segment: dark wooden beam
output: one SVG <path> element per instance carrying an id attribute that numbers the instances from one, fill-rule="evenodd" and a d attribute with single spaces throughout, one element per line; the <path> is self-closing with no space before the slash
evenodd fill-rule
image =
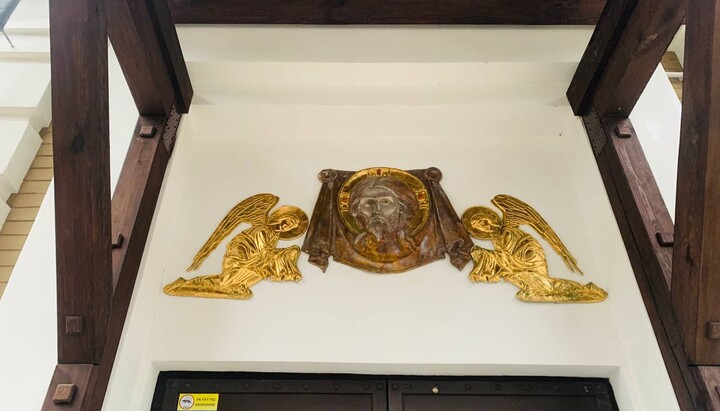
<path id="1" fill-rule="evenodd" d="M 683 104 L 676 209 L 675 254 L 672 289 L 673 301 L 685 339 L 685 347 L 691 363 L 720 365 L 720 9 L 720 0 L 689 0 L 686 35 L 685 74 L 683 89 Z"/>
<path id="2" fill-rule="evenodd" d="M 697 368 L 690 366 L 685 356 L 682 337 L 672 306 L 669 290 L 672 261 L 672 247 L 662 247 L 657 239 L 656 232 L 672 232 L 673 224 L 631 123 L 628 119 L 605 118 L 601 120 L 592 110 L 583 120 L 594 151 L 600 172 L 615 216 L 662 355 L 681 410 L 686 411 L 709 410 L 710 395 Z"/>
<path id="3" fill-rule="evenodd" d="M 106 337 L 105 332 L 110 309 L 112 291 L 110 235 L 110 185 L 108 87 L 108 62 L 104 0 L 79 0 L 75 1 L 51 0 L 50 7 L 52 104 L 54 136 L 54 172 L 57 284 L 58 334 L 58 360 L 60 364 L 96 364 L 100 362 Z"/>
<path id="4" fill-rule="evenodd" d="M 576 115 L 586 115 L 590 111 L 592 94 L 616 47 L 620 36 L 635 5 L 638 0 L 611 0 L 606 5 L 603 10 L 592 36 L 570 85 L 567 94 L 571 107 Z"/>
<path id="5" fill-rule="evenodd" d="M 685 13 L 685 0 L 613 0 L 608 3 L 568 90 L 568 98 L 576 115 L 586 115 L 593 106 L 600 118 L 607 116 L 628 117 L 650 78 L 660 62 L 662 56 L 682 23 Z"/>
<path id="6" fill-rule="evenodd" d="M 60 364 L 56 366 L 53 374 L 49 390 L 42 406 L 42 411 L 72 411 L 91 410 L 83 406 L 92 394 L 92 390 L 97 380 L 97 376 L 98 366 L 86 364 Z"/>
<path id="7" fill-rule="evenodd" d="M 173 109 L 168 117 L 153 117 L 141 116 L 138 120 L 135 132 L 113 196 L 113 232 L 116 239 L 119 234 L 123 237 L 122 245 L 113 249 L 113 273 L 114 293 L 105 352 L 98 371 L 98 382 L 94 388 L 91 404 L 100 410 L 106 393 L 137 276 L 168 162 L 170 158 L 181 115 Z M 144 126 L 155 130 L 151 136 L 139 137 Z"/>
<path id="8" fill-rule="evenodd" d="M 141 115 L 168 115 L 174 106 L 182 113 L 188 112 L 193 94 L 189 76 L 177 35 L 166 0 L 119 0 L 107 2 L 109 36 L 136 104 Z"/>
<path id="9" fill-rule="evenodd" d="M 168 117 L 140 116 L 112 199 L 112 282 L 114 290 L 104 350 L 99 366 L 93 367 L 93 378 L 87 387 L 87 392 L 72 409 L 83 410 L 100 410 L 106 393 L 141 261 L 167 166 L 173 147 L 181 115 L 174 108 Z M 50 391 L 54 392 L 56 388 L 51 384 Z M 55 410 L 50 407 L 42 410 Z"/>
<path id="10" fill-rule="evenodd" d="M 671 247 L 661 245 L 657 237 L 657 233 L 673 233 L 674 225 L 643 151 L 634 129 L 629 119 L 603 118 L 602 122 L 607 140 L 605 155 L 613 173 L 618 191 L 623 201 L 625 212 L 632 229 L 634 238 L 640 249 L 642 261 L 649 271 L 658 274 L 652 278 L 656 295 L 664 289 L 666 293 L 670 289 L 673 251 Z"/>
<path id="11" fill-rule="evenodd" d="M 174 21 L 179 24 L 307 24 L 324 25 L 347 24 L 496 24 L 532 25 L 596 24 L 606 0 L 446 0 L 442 1 L 394 0 L 236 0 L 169 0 Z"/>
<path id="12" fill-rule="evenodd" d="M 113 313 L 117 311 L 118 299 L 129 301 L 135 276 L 140 264 L 153 215 L 167 165 L 172 150 L 180 116 L 174 109 L 167 118 L 162 117 L 140 116 L 112 199 L 112 218 L 113 238 L 122 238 L 113 249 Z M 129 289 L 119 288 L 129 286 Z"/>
<path id="13" fill-rule="evenodd" d="M 691 367 L 698 371 L 696 374 L 698 384 L 704 386 L 710 397 L 710 402 L 707 408 L 709 410 L 720 410 L 720 367 L 716 366 L 695 366 L 697 367 Z"/>

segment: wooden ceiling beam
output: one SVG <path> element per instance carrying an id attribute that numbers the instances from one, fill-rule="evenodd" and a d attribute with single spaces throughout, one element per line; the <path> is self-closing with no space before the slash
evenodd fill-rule
<path id="1" fill-rule="evenodd" d="M 488 24 L 511 25 L 572 25 L 595 24 L 602 10 L 606 0 L 456 0 L 430 1 L 404 0 L 300 0 L 292 1 L 276 0 L 169 0 L 174 21 L 178 24 L 305 24 L 322 25 L 373 24 L 377 25 L 392 24 L 447 24 L 470 25 Z"/>
<path id="2" fill-rule="evenodd" d="M 193 94 L 193 90 L 170 11 L 166 0 L 119 0 L 106 2 L 108 21 L 108 33 L 140 115 L 169 115 L 172 108 L 176 106 L 180 113 L 188 112 Z"/>
<path id="3" fill-rule="evenodd" d="M 600 118 L 608 116 L 628 117 L 677 31 L 682 24 L 685 13 L 686 0 L 611 0 L 606 6 L 589 44 L 567 92 L 567 96 L 575 115 L 586 115 L 593 107 Z"/>
<path id="4" fill-rule="evenodd" d="M 704 365 L 720 365 L 720 0 L 690 0 L 688 6 L 682 115 L 676 208 L 674 261 L 672 284 L 673 301 L 685 339 L 685 348 L 692 363 Z"/>

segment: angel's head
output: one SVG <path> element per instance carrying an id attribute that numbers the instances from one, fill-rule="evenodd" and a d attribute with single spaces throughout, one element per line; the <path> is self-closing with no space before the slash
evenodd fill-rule
<path id="1" fill-rule="evenodd" d="M 503 226 L 503 222 L 500 216 L 493 210 L 489 208 L 480 206 L 478 207 L 473 207 L 465 211 L 462 217 L 463 224 L 470 234 L 479 239 L 490 239 L 500 232 Z"/>
<path id="2" fill-rule="evenodd" d="M 274 211 L 268 218 L 268 225 L 278 232 L 281 239 L 287 240 L 299 237 L 304 233 L 308 225 L 308 219 L 306 214 L 299 208 L 292 206 L 283 206 Z"/>
<path id="3" fill-rule="evenodd" d="M 295 228 L 299 225 L 299 220 L 296 216 L 288 215 L 280 217 L 271 223 L 271 226 L 274 226 L 278 232 L 286 232 L 291 230 Z"/>

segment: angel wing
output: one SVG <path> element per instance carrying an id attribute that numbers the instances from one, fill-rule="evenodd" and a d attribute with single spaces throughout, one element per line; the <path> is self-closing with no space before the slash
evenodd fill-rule
<path id="1" fill-rule="evenodd" d="M 552 247 L 562 258 L 569 269 L 574 272 L 583 273 L 579 268 L 576 260 L 562 242 L 554 231 L 538 212 L 529 205 L 522 201 L 510 195 L 501 194 L 493 198 L 492 203 L 504 212 L 504 221 L 506 226 L 517 227 L 523 224 L 528 224 L 538 232 Z"/>
<path id="2" fill-rule="evenodd" d="M 202 263 L 217 246 L 226 237 L 241 223 L 248 223 L 252 225 L 260 224 L 266 222 L 267 217 L 270 210 L 280 200 L 277 196 L 270 194 L 257 194 L 246 199 L 239 203 L 231 210 L 226 215 L 210 237 L 196 255 L 187 270 L 189 272 L 199 268 Z"/>

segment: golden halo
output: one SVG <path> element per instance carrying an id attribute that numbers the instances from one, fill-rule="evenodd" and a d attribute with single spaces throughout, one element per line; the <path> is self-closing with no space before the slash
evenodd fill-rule
<path id="1" fill-rule="evenodd" d="M 279 232 L 279 238 L 283 240 L 289 240 L 297 238 L 303 235 L 308 227 L 309 221 L 305 212 L 299 208 L 294 206 L 282 206 L 278 208 L 269 216 L 268 221 L 271 224 L 284 216 L 291 215 L 298 219 L 298 225 L 289 231 Z"/>
<path id="2" fill-rule="evenodd" d="M 481 240 L 491 239 L 490 233 L 476 229 L 478 228 L 473 227 L 471 223 L 474 218 L 483 217 L 493 220 L 495 220 L 501 223 L 501 219 L 497 212 L 487 207 L 481 206 L 476 206 L 468 209 L 464 212 L 461 218 L 464 228 L 474 237 Z"/>
<path id="3" fill-rule="evenodd" d="M 357 235 L 363 231 L 352 214 L 350 200 L 350 195 L 355 184 L 364 179 L 386 177 L 399 180 L 407 185 L 413 192 L 413 194 L 418 203 L 418 209 L 411 219 L 409 225 L 410 235 L 415 235 L 423 228 L 429 218 L 431 202 L 430 195 L 425 185 L 420 179 L 405 171 L 393 168 L 383 167 L 376 167 L 361 170 L 355 173 L 345 181 L 339 191 L 338 198 L 338 210 L 341 218 L 344 224 L 352 233 Z"/>

